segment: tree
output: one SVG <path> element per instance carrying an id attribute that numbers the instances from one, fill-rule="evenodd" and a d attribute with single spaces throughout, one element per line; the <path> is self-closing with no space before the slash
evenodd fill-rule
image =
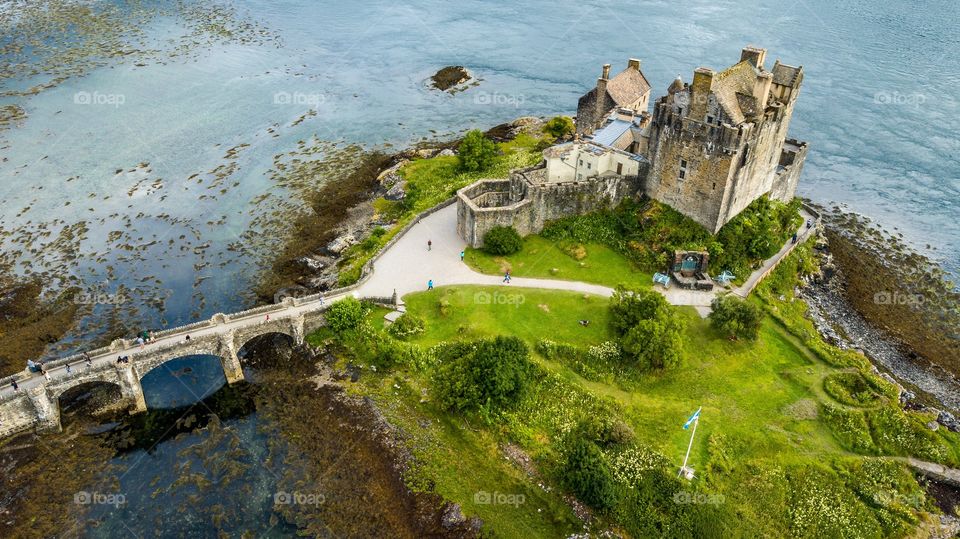
<path id="1" fill-rule="evenodd" d="M 762 313 L 759 307 L 751 303 L 727 294 L 714 299 L 711 304 L 712 311 L 710 315 L 711 326 L 727 335 L 732 339 L 742 338 L 752 341 L 758 338 L 762 317 Z"/>
<path id="2" fill-rule="evenodd" d="M 496 144 L 491 140 L 485 137 L 481 131 L 477 130 L 473 130 L 468 132 L 460 144 L 458 150 L 458 159 L 460 168 L 465 171 L 472 172 L 477 172 L 486 170 L 493 165 L 497 152 Z"/>
<path id="3" fill-rule="evenodd" d="M 446 409 L 461 410 L 475 410 L 485 406 L 491 409 L 503 407 L 511 402 L 525 390 L 532 378 L 532 370 L 529 360 L 529 351 L 525 343 L 519 338 L 502 336 L 494 339 L 476 341 L 472 344 L 449 347 L 439 354 L 440 365 L 434 377 L 434 391 L 441 406 Z"/>
<path id="4" fill-rule="evenodd" d="M 567 135 L 574 133 L 575 129 L 574 122 L 570 117 L 564 116 L 556 116 L 547 122 L 543 128 L 544 132 L 549 134 L 556 138 L 560 138 Z"/>
<path id="5" fill-rule="evenodd" d="M 640 366 L 646 369 L 662 369 L 677 366 L 681 362 L 682 323 L 663 296 L 651 290 L 631 289 L 618 286 L 611 300 L 611 325 L 618 337 L 625 357 L 632 359 Z"/>
<path id="6" fill-rule="evenodd" d="M 633 358 L 636 363 L 645 369 L 660 370 L 678 366 L 682 360 L 681 350 L 682 342 L 680 321 L 671 313 L 649 320 L 641 320 L 622 337 L 621 344 L 626 356 Z"/>
<path id="7" fill-rule="evenodd" d="M 609 509 L 615 504 L 616 496 L 612 474 L 604 455 L 594 443 L 577 435 L 567 450 L 565 462 L 563 466 L 563 476 L 566 484 L 576 495 L 579 499 L 591 506 L 600 509 Z"/>
<path id="8" fill-rule="evenodd" d="M 503 256 L 517 253 L 522 249 L 523 241 L 520 235 L 513 227 L 507 226 L 496 226 L 486 233 L 483 239 L 484 243 L 483 249 L 490 254 Z"/>
<path id="9" fill-rule="evenodd" d="M 325 316 L 330 329 L 339 334 L 358 328 L 362 324 L 367 313 L 367 307 L 357 299 L 352 297 L 348 297 L 333 304 L 327 311 Z"/>

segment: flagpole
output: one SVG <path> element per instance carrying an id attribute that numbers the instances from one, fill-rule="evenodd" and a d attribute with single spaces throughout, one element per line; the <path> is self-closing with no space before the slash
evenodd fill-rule
<path id="1" fill-rule="evenodd" d="M 678 473 L 678 479 L 687 468 L 688 459 L 692 448 L 692 445 L 697 427 L 699 423 L 699 415 L 700 409 L 697 410 L 697 416 L 694 421 L 693 427 L 690 440 L 688 446 L 682 467 Z"/>

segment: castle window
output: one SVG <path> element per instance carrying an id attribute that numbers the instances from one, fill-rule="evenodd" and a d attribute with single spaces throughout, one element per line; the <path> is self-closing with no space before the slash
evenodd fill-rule
<path id="1" fill-rule="evenodd" d="M 680 162 L 680 167 L 682 168 L 686 168 L 687 166 L 687 161 L 683 159 L 681 159 Z"/>
<path id="2" fill-rule="evenodd" d="M 584 164 L 582 159 L 579 160 L 579 165 L 582 166 L 584 165 L 582 164 Z"/>
<path id="3" fill-rule="evenodd" d="M 591 163 L 588 162 L 587 164 L 587 168 L 588 170 L 591 169 Z"/>
<path id="4" fill-rule="evenodd" d="M 716 182 L 714 182 L 712 188 L 714 191 L 716 188 Z"/>
<path id="5" fill-rule="evenodd" d="M 706 119 L 706 123 L 708 124 L 712 124 L 714 121 L 714 117 L 710 115 L 707 115 Z"/>
<path id="6" fill-rule="evenodd" d="M 679 177 L 680 179 L 684 179 L 685 177 L 686 170 L 682 169 L 679 172 Z"/>
<path id="7" fill-rule="evenodd" d="M 622 163 L 617 163 L 617 167 L 616 172 L 618 175 L 622 175 L 622 171 L 623 165 Z"/>

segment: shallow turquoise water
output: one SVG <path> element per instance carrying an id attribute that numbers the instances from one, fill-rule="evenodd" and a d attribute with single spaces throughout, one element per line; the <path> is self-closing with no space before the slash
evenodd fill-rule
<path id="1" fill-rule="evenodd" d="M 960 74 L 956 28 L 960 6 L 947 0 L 915 5 L 813 0 L 794 3 L 719 2 L 442 2 L 438 1 L 350 3 L 244 0 L 233 5 L 281 36 L 283 45 L 223 45 L 203 49 L 191 59 L 137 67 L 131 61 L 101 68 L 30 98 L 0 98 L 0 104 L 19 103 L 28 113 L 27 121 L 4 135 L 8 142 L 0 151 L 0 228 L 10 229 L 60 219 L 66 224 L 87 220 L 90 230 L 72 270 L 87 283 L 112 291 L 125 282 L 140 311 L 129 316 L 147 326 L 175 324 L 237 308 L 250 301 L 246 292 L 258 262 L 226 249 L 232 243 L 245 243 L 254 212 L 288 196 L 267 177 L 273 157 L 313 138 L 377 145 L 401 145 L 507 121 L 521 115 L 573 114 L 578 96 L 592 85 L 603 62 L 621 68 L 629 57 L 638 57 L 658 96 L 679 72 L 688 81 L 695 66 L 725 67 L 737 61 L 743 44 L 768 47 L 768 59 L 804 65 L 806 76 L 790 134 L 812 144 L 800 192 L 816 201 L 841 203 L 903 233 L 907 241 L 955 272 L 959 267 L 960 131 L 957 126 Z M 424 82 L 438 67 L 464 64 L 483 80 L 480 86 L 454 96 L 428 90 Z M 230 162 L 225 150 L 247 142 L 220 194 L 187 179 Z M 123 104 L 77 104 L 78 91 L 94 96 L 122 96 Z M 147 32 L 157 38 L 177 34 L 177 22 L 161 18 Z M 109 231 L 127 229 L 134 251 L 124 251 L 108 241 Z M 150 174 L 120 173 L 143 162 L 150 163 Z M 297 125 L 291 125 L 311 107 L 319 113 Z M 256 207 L 255 199 L 268 191 L 275 196 Z M 8 86 L 28 86 L 35 81 L 13 81 Z M 163 315 L 146 301 L 165 306 Z"/>

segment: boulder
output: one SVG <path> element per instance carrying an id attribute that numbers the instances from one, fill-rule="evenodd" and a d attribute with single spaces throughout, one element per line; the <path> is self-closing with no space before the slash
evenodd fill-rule
<path id="1" fill-rule="evenodd" d="M 339 254 L 350 246 L 356 243 L 356 238 L 351 234 L 346 234 L 335 239 L 327 245 L 326 249 L 332 253 Z"/>

